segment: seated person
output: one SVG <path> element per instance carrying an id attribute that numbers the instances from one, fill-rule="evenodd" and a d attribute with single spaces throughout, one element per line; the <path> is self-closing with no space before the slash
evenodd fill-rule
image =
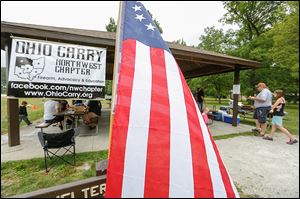
<path id="1" fill-rule="evenodd" d="M 207 126 L 209 122 L 208 116 L 209 110 L 209 108 L 207 107 L 205 107 L 203 110 L 202 116 L 204 121 Z"/>
<path id="2" fill-rule="evenodd" d="M 59 101 L 60 105 L 60 111 L 64 111 L 69 109 L 70 105 L 69 107 L 69 104 L 67 100 L 61 100 Z M 68 125 L 71 125 L 72 123 L 75 119 L 75 118 L 71 116 L 67 116 L 68 119 L 66 121 Z"/>
<path id="3" fill-rule="evenodd" d="M 100 102 L 98 101 L 88 101 L 87 104 L 88 113 L 86 113 L 83 117 L 84 123 L 88 125 L 90 128 L 91 129 L 95 128 L 98 124 L 98 119 L 101 114 L 101 110 L 102 106 Z"/>
<path id="4" fill-rule="evenodd" d="M 60 100 L 59 103 L 60 103 L 61 111 L 67 110 L 69 108 L 69 104 L 67 100 Z"/>
<path id="5" fill-rule="evenodd" d="M 101 113 L 102 105 L 100 101 L 89 100 L 87 104 L 87 108 L 88 112 L 93 112 L 99 116 L 101 116 Z"/>
<path id="6" fill-rule="evenodd" d="M 59 113 L 61 110 L 60 104 L 58 100 L 50 99 L 50 100 L 45 102 L 44 107 L 44 117 L 45 123 L 55 123 L 59 122 L 60 123 L 59 127 L 62 129 L 63 129 L 62 120 L 63 122 L 64 118 L 63 116 L 56 116 L 53 114 Z"/>

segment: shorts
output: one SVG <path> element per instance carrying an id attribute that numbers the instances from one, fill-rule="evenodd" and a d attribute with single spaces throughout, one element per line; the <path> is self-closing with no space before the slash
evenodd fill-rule
<path id="1" fill-rule="evenodd" d="M 272 120 L 272 124 L 280 127 L 283 125 L 283 117 L 281 116 L 273 116 Z"/>
<path id="2" fill-rule="evenodd" d="M 256 108 L 254 112 L 254 116 L 253 118 L 258 120 L 258 122 L 262 124 L 266 123 L 267 119 L 267 116 L 271 109 L 271 107 L 258 107 L 260 108 Z"/>

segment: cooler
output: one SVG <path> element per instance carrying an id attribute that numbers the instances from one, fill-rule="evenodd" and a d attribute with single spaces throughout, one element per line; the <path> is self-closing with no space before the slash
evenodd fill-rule
<path id="1" fill-rule="evenodd" d="M 232 117 L 234 116 L 230 115 L 224 115 L 224 122 L 232 124 Z M 240 122 L 240 118 L 238 116 L 237 120 L 237 124 L 241 123 Z"/>
<path id="2" fill-rule="evenodd" d="M 214 120 L 218 121 L 222 121 L 222 113 L 215 111 L 212 112 L 212 113 L 214 116 Z"/>

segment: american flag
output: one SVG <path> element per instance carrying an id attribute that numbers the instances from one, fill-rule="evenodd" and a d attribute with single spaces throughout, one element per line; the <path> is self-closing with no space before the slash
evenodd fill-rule
<path id="1" fill-rule="evenodd" d="M 235 197 L 239 196 L 221 158 L 215 143 L 212 138 L 198 108 L 191 92 L 177 63 L 167 45 L 162 38 L 158 29 L 153 22 L 146 9 L 140 2 L 129 1 L 122 3 L 121 21 L 119 25 L 120 31 L 119 37 L 121 49 L 120 54 L 120 63 L 118 71 L 117 97 L 112 129 L 105 197 Z"/>

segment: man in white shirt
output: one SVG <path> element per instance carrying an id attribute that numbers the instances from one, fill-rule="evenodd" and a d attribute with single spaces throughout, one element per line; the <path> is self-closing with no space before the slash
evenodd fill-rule
<path id="1" fill-rule="evenodd" d="M 60 122 L 59 128 L 60 126 L 61 130 L 63 127 L 62 122 L 64 119 L 64 117 L 62 116 L 55 116 L 56 113 L 60 112 L 60 105 L 59 101 L 53 99 L 49 99 L 51 100 L 45 102 L 44 107 L 44 117 L 45 123 L 51 123 Z"/>
<path id="2" fill-rule="evenodd" d="M 267 87 L 265 83 L 262 82 L 257 85 L 257 89 L 259 92 L 260 93 L 256 96 L 249 96 L 248 100 L 249 99 L 255 100 L 254 101 L 254 105 L 255 109 L 254 113 L 254 117 L 256 125 L 256 129 L 253 129 L 258 132 L 259 132 L 259 136 L 264 136 L 266 130 L 267 124 L 266 126 L 267 116 L 271 109 L 272 103 L 272 94 L 270 90 Z"/>

